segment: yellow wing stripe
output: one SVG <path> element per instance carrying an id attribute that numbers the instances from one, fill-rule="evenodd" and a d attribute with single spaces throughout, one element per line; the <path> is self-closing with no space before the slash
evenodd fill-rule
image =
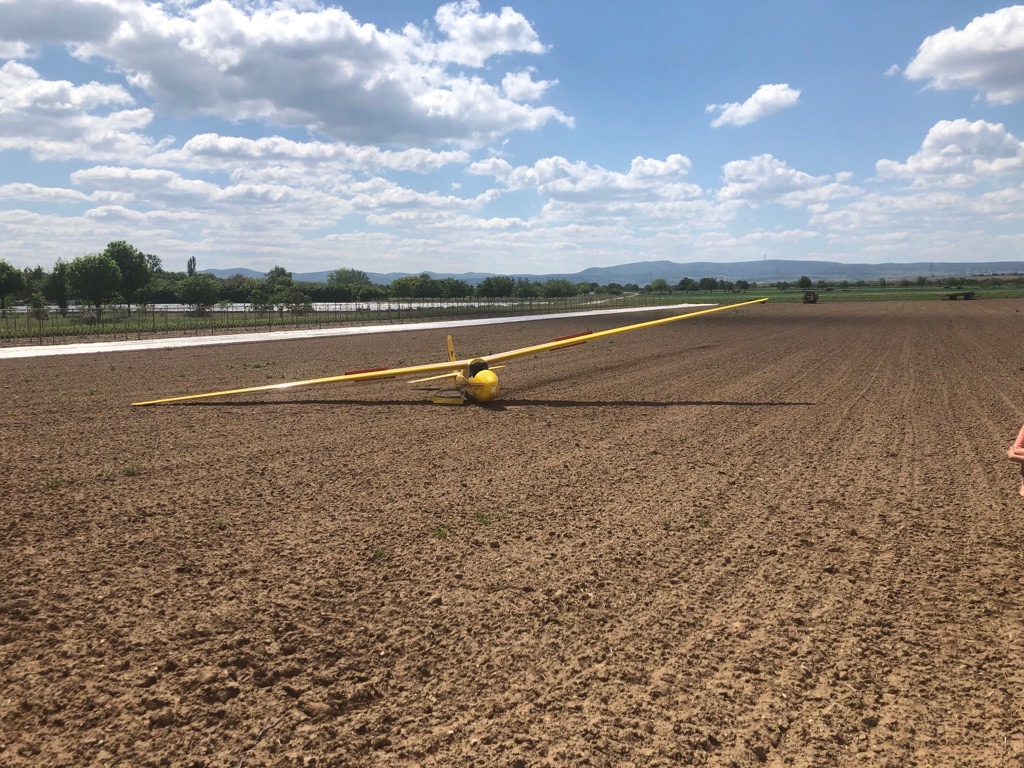
<path id="1" fill-rule="evenodd" d="M 288 389 L 292 388 L 348 381 L 353 382 L 380 380 L 422 373 L 429 373 L 439 371 L 449 371 L 453 366 L 461 368 L 469 367 L 471 359 L 465 360 L 414 366 L 342 375 L 306 380 L 189 395 L 132 403 L 133 406 L 145 406 L 259 392 Z"/>
<path id="2" fill-rule="evenodd" d="M 657 326 L 714 313 L 767 302 L 768 298 L 763 298 L 745 302 L 717 307 L 606 330 L 579 335 L 515 350 L 481 357 L 488 362 L 502 361 L 572 346 L 588 342 L 592 340 L 626 332 Z"/>

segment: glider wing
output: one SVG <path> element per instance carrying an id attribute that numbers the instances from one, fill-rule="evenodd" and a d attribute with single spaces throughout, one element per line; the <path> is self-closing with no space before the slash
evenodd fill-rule
<path id="1" fill-rule="evenodd" d="M 766 302 L 768 298 L 751 301 L 688 313 L 607 330 L 577 335 L 541 344 L 510 351 L 474 358 L 395 368 L 386 368 L 347 372 L 340 375 L 320 378 L 181 396 L 132 403 L 133 406 L 146 406 L 301 387 L 332 383 L 369 381 L 425 374 L 440 374 L 416 380 L 426 381 L 451 377 L 454 371 L 466 370 L 474 360 L 486 360 L 488 364 L 581 344 L 591 340 L 713 313 Z"/>
<path id="2" fill-rule="evenodd" d="M 717 307 L 606 330 L 576 335 L 511 351 L 482 356 L 482 359 L 489 363 L 502 361 L 565 348 L 585 343 L 589 341 L 617 334 L 670 323 L 691 318 L 766 302 L 768 298 L 763 298 L 751 301 Z"/>
<path id="3" fill-rule="evenodd" d="M 396 368 L 390 368 L 351 372 L 335 376 L 300 381 L 290 382 L 191 395 L 180 396 L 132 403 L 133 406 L 144 406 L 211 398 L 233 395 L 286 389 L 347 381 L 354 382 L 379 380 L 442 371 L 446 372 L 445 376 L 449 375 L 452 367 L 467 368 L 472 360 L 463 360 Z"/>

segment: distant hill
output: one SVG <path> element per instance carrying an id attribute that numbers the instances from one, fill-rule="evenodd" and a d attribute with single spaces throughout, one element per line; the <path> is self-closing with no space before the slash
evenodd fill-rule
<path id="1" fill-rule="evenodd" d="M 761 283 L 798 280 L 802 276 L 831 282 L 906 278 L 1006 274 L 1024 274 L 1024 262 L 940 263 L 925 262 L 873 264 L 850 264 L 822 261 L 774 260 L 723 263 L 713 262 L 698 262 L 646 261 L 606 267 L 595 267 L 572 273 L 526 274 L 518 273 L 511 275 L 541 282 L 551 279 L 565 279 L 575 282 L 593 282 L 603 285 L 610 283 L 645 285 L 661 277 L 673 285 L 686 276 L 695 279 L 711 277 L 733 281 L 740 280 Z M 428 275 L 436 279 L 451 277 L 476 285 L 488 276 L 507 273 L 443 273 L 427 271 Z M 230 269 L 208 269 L 201 272 L 223 278 L 239 274 L 247 277 L 261 278 L 266 274 L 245 268 Z M 385 285 L 400 277 L 422 274 L 400 272 L 380 273 L 366 272 L 374 284 Z M 325 283 L 330 271 L 292 274 L 295 281 Z"/>

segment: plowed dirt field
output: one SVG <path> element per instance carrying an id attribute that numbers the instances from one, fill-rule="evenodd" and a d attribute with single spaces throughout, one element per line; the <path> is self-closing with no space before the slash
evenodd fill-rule
<path id="1" fill-rule="evenodd" d="M 0 365 L 0 764 L 7 766 L 677 766 L 1024 766 L 1024 501 L 1005 451 L 1024 419 L 1024 301 L 935 302 L 764 305 L 662 327 L 514 362 L 501 373 L 505 401 L 496 407 L 430 405 L 422 389 L 400 382 L 332 386 L 148 408 L 129 408 L 134 400 L 330 375 L 349 369 L 436 361 L 443 356 L 443 333 L 429 332 L 9 361 Z M 483 354 L 624 323 L 613 316 L 460 329 L 455 338 L 459 354 Z"/>

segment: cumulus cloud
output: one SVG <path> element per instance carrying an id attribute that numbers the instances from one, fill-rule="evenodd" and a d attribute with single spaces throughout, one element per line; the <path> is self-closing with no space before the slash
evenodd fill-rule
<path id="1" fill-rule="evenodd" d="M 546 50 L 528 20 L 510 7 L 503 7 L 500 14 L 480 14 L 479 0 L 464 0 L 441 6 L 435 14 L 435 20 L 439 29 L 449 38 L 436 47 L 439 60 L 475 67 L 482 67 L 491 56 L 515 52 L 542 53 Z"/>
<path id="2" fill-rule="evenodd" d="M 640 157 L 634 158 L 627 173 L 608 170 L 579 161 L 573 162 L 559 156 L 544 158 L 529 166 L 512 167 L 505 159 L 491 158 L 472 164 L 468 169 L 469 173 L 492 176 L 513 190 L 534 189 L 549 198 L 606 200 L 635 198 L 688 198 L 702 194 L 699 186 L 683 180 L 692 167 L 690 159 L 680 154 L 673 154 L 662 160 Z"/>
<path id="3" fill-rule="evenodd" d="M 360 144 L 429 146 L 441 143 L 482 144 L 510 131 L 535 129 L 553 121 L 571 125 L 573 120 L 552 106 L 532 105 L 552 83 L 518 75 L 503 79 L 491 58 L 510 53 L 542 54 L 545 49 L 527 19 L 506 7 L 500 14 L 482 13 L 476 0 L 445 4 L 435 14 L 439 40 L 412 24 L 397 32 L 361 23 L 341 8 L 287 0 L 266 4 L 234 4 L 225 0 L 160 4 L 143 0 L 7 0 L 0 39 L 7 47 L 67 43 L 78 58 L 105 60 L 123 74 L 129 84 L 150 94 L 160 108 L 187 115 L 202 114 L 233 120 L 257 119 L 273 125 L 313 128 L 334 139 Z M 449 70 L 449 65 L 487 67 L 480 75 Z"/>
<path id="4" fill-rule="evenodd" d="M 1001 125 L 979 120 L 971 122 L 964 118 L 951 121 L 940 121 L 930 129 L 919 151 L 903 162 L 884 159 L 876 163 L 877 174 L 884 179 L 911 179 L 916 186 L 939 183 L 949 185 L 970 185 L 990 177 L 1024 173 L 1024 143 Z"/>
<path id="5" fill-rule="evenodd" d="M 206 133 L 191 137 L 180 149 L 168 151 L 152 158 L 150 162 L 186 167 L 219 168 L 232 172 L 244 169 L 249 172 L 292 166 L 299 172 L 336 173 L 343 170 L 373 172 L 395 170 L 425 173 L 437 170 L 447 165 L 467 163 L 470 155 L 463 150 L 433 151 L 427 149 L 385 150 L 376 147 L 351 145 L 311 140 L 300 142 L 276 136 L 255 139 Z"/>
<path id="6" fill-rule="evenodd" d="M 538 101 L 550 87 L 558 81 L 534 81 L 530 71 L 523 72 L 509 73 L 502 79 L 502 88 L 507 97 L 514 101 Z"/>
<path id="7" fill-rule="evenodd" d="M 0 185 L 0 199 L 13 199 L 28 202 L 68 202 L 77 203 L 90 201 L 90 197 L 78 191 L 66 189 L 41 187 L 30 183 L 13 183 Z"/>
<path id="8" fill-rule="evenodd" d="M 32 67 L 10 60 L 0 68 L 0 149 L 26 149 L 37 159 L 47 160 L 88 157 L 95 161 L 143 157 L 159 145 L 139 131 L 149 126 L 153 116 L 149 109 L 114 109 L 104 114 L 97 114 L 105 109 L 134 103 L 131 96 L 124 87 L 93 82 L 77 86 L 70 82 L 44 80 Z"/>
<path id="9" fill-rule="evenodd" d="M 990 104 L 1009 104 L 1024 100 L 1024 6 L 1018 5 L 1005 8 L 975 18 L 962 29 L 948 28 L 928 37 L 921 45 L 915 57 L 905 69 L 904 74 L 910 80 L 929 80 L 928 86 L 941 90 L 969 88 L 981 91 Z"/>
<path id="10" fill-rule="evenodd" d="M 19 41 L 4 41 L 0 40 L 0 59 L 9 60 L 27 58 L 31 55 L 31 50 L 28 45 Z"/>
<path id="11" fill-rule="evenodd" d="M 744 160 L 731 161 L 723 166 L 723 184 L 718 193 L 719 201 L 740 201 L 753 203 L 773 201 L 778 201 L 784 196 L 805 192 L 828 184 L 829 178 L 822 176 L 816 177 L 793 168 L 768 153 Z"/>
<path id="12" fill-rule="evenodd" d="M 734 125 L 738 126 L 747 125 L 771 114 L 794 106 L 798 103 L 801 92 L 785 83 L 761 85 L 752 96 L 742 103 L 710 104 L 704 110 L 709 113 L 720 113 L 712 121 L 711 126 Z"/>

